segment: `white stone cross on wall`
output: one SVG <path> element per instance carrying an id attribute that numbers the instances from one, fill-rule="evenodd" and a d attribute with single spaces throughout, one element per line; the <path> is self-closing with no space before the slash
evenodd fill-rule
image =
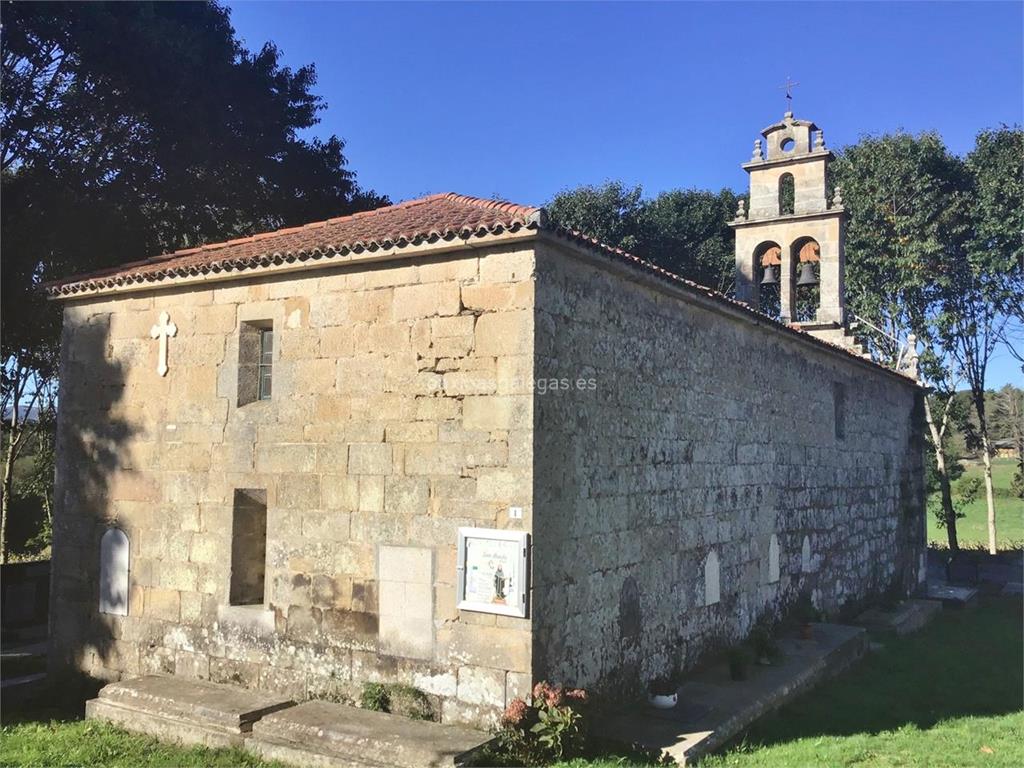
<path id="1" fill-rule="evenodd" d="M 168 370 L 167 360 L 168 350 L 168 338 L 176 335 L 177 329 L 176 325 L 170 322 L 168 312 L 162 311 L 159 317 L 159 323 L 151 328 L 151 337 L 155 339 L 159 339 L 159 354 L 157 371 L 160 376 L 165 376 Z"/>

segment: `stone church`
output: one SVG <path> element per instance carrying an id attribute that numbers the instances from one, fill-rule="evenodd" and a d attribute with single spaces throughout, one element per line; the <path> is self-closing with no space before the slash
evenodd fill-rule
<path id="1" fill-rule="evenodd" d="M 803 593 L 829 613 L 893 589 L 906 594 L 919 584 L 925 546 L 920 388 L 911 371 L 894 372 L 867 359 L 850 335 L 844 299 L 843 206 L 826 185 L 830 154 L 816 126 L 790 115 L 764 131 L 749 162 L 750 202 L 735 219 L 737 299 L 729 298 L 586 236 L 550 225 L 543 209 L 443 193 L 367 212 L 149 258 L 47 286 L 64 308 L 51 623 L 51 664 L 110 680 L 150 673 L 208 679 L 305 698 L 352 699 L 367 681 L 403 681 L 434 697 L 444 722 L 485 722 L 542 678 L 598 689 L 635 690 L 654 677 L 687 670 L 705 654 L 742 638 L 760 617 L 778 617 Z M 771 299 L 782 321 L 757 310 Z"/>

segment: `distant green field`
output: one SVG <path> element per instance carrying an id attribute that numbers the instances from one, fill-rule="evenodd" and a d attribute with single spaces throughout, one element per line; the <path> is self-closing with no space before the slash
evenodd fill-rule
<path id="1" fill-rule="evenodd" d="M 1012 459 L 993 459 L 993 483 L 995 494 L 997 541 L 1000 549 L 1021 548 L 1024 544 L 1024 500 L 1012 496 L 1011 484 L 1016 462 Z M 987 527 L 987 508 L 983 487 L 978 498 L 970 504 L 957 508 L 967 516 L 957 521 L 958 538 L 962 547 L 987 547 L 988 538 Z M 929 541 L 940 546 L 946 546 L 947 540 L 945 529 L 939 527 L 929 504 L 928 536 Z M 983 480 L 984 467 L 980 462 L 965 463 L 965 471 L 962 477 L 953 484 L 954 503 L 960 484 L 973 476 Z"/>

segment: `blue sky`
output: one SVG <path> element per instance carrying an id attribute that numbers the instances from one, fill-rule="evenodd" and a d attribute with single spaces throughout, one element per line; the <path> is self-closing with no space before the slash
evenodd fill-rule
<path id="1" fill-rule="evenodd" d="M 400 200 L 440 191 L 502 197 L 526 204 L 544 203 L 562 188 L 614 178 L 642 185 L 648 194 L 675 187 L 744 189 L 747 177 L 740 168 L 761 128 L 779 119 L 786 108 L 781 85 L 788 76 L 801 83 L 794 90 L 795 115 L 818 122 L 830 147 L 851 143 L 867 132 L 938 130 L 953 151 L 966 154 L 980 129 L 1024 122 L 1024 4 L 1014 2 L 810 3 L 419 3 L 230 2 L 235 29 L 250 49 L 272 40 L 282 49 L 286 65 L 317 64 L 319 92 L 329 105 L 313 135 L 339 134 L 347 143 L 346 154 L 362 185 Z M 1019 367 L 1001 358 L 993 371 L 993 383 L 1022 380 Z"/>

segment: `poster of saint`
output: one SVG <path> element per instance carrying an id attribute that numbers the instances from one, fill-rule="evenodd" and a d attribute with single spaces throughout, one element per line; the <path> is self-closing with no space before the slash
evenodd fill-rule
<path id="1" fill-rule="evenodd" d="M 461 542 L 461 582 L 460 607 L 466 609 L 525 616 L 525 608 L 522 604 L 523 585 L 522 580 L 525 575 L 524 535 L 516 532 L 511 535 L 503 531 L 490 532 L 484 529 L 471 529 L 472 533 L 463 535 Z"/>
<path id="2" fill-rule="evenodd" d="M 519 555 L 519 544 L 514 541 L 473 538 L 466 541 L 466 573 L 465 600 L 474 602 L 504 605 L 508 603 L 508 596 L 519 586 L 514 583 L 515 563 Z"/>

